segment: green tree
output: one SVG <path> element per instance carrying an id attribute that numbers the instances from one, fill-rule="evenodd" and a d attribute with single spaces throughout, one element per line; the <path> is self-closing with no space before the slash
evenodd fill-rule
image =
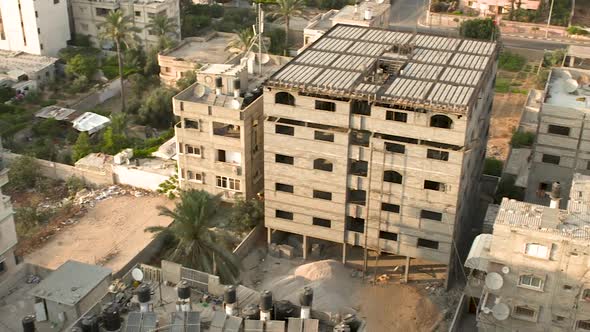
<path id="1" fill-rule="evenodd" d="M 86 56 L 78 54 L 67 61 L 65 72 L 69 75 L 78 77 L 83 76 L 90 79 L 96 71 L 98 67 L 97 61 L 96 57 Z"/>
<path id="2" fill-rule="evenodd" d="M 222 229 L 219 220 L 216 216 L 219 210 L 220 196 L 212 196 L 204 190 L 190 190 L 180 193 L 180 200 L 172 210 L 159 205 L 160 215 L 171 217 L 175 221 L 167 228 L 159 226 L 145 228 L 145 231 L 159 234 L 163 233 L 171 237 L 173 245 L 167 254 L 169 259 L 190 268 L 205 272 L 219 275 L 223 284 L 233 283 L 237 279 L 239 272 L 239 265 L 238 261 L 229 248 L 230 244 L 229 234 Z"/>
<path id="3" fill-rule="evenodd" d="M 175 91 L 169 89 L 164 87 L 160 87 L 152 91 L 140 108 L 138 112 L 140 120 L 143 124 L 158 128 L 171 128 L 174 120 L 172 109 L 172 98 L 175 94 Z"/>
<path id="4" fill-rule="evenodd" d="M 285 28 L 285 49 L 288 49 L 289 45 L 289 35 L 290 17 L 298 15 L 301 15 L 301 11 L 304 6 L 304 0 L 277 0 L 277 5 L 273 14 L 274 17 L 278 17 L 283 19 Z"/>
<path id="5" fill-rule="evenodd" d="M 460 28 L 460 32 L 461 36 L 468 38 L 487 40 L 497 40 L 499 36 L 499 30 L 494 21 L 489 18 L 484 19 L 476 19 L 466 20 L 462 22 Z"/>
<path id="6" fill-rule="evenodd" d="M 83 132 L 79 134 L 77 139 L 75 143 L 72 148 L 72 153 L 73 151 L 72 157 L 74 161 L 74 162 L 84 157 L 90 153 L 92 152 L 92 147 L 90 141 L 89 135 L 85 132 Z"/>
<path id="7" fill-rule="evenodd" d="M 125 136 L 121 134 L 114 133 L 113 126 L 109 126 L 103 134 L 101 151 L 105 153 L 114 155 L 119 152 L 126 147 L 127 141 Z"/>
<path id="8" fill-rule="evenodd" d="M 138 28 L 134 27 L 132 19 L 128 16 L 125 16 L 123 12 L 119 9 L 110 12 L 105 18 L 105 22 L 101 24 L 99 36 L 101 40 L 110 40 L 115 44 L 117 55 L 119 71 L 119 76 L 121 83 L 121 106 L 123 113 L 125 110 L 125 88 L 123 82 L 124 78 L 123 67 L 124 67 L 122 53 L 122 46 L 126 46 L 128 48 L 135 44 L 135 33 L 139 31 Z"/>
<path id="9" fill-rule="evenodd" d="M 229 216 L 230 225 L 236 230 L 240 232 L 247 232 L 262 222 L 264 218 L 264 208 L 262 202 L 256 199 L 245 200 L 243 199 L 238 199 L 234 204 L 231 210 L 230 217 Z"/>
<path id="10" fill-rule="evenodd" d="M 127 133 L 128 119 L 127 114 L 122 113 L 118 113 L 116 114 L 112 114 L 110 118 L 111 118 L 111 127 L 114 135 L 121 135 L 125 137 L 127 137 Z"/>
<path id="11" fill-rule="evenodd" d="M 254 32 L 251 28 L 246 28 L 235 32 L 236 34 L 229 42 L 225 50 L 235 53 L 242 53 L 247 51 L 256 42 Z"/>
<path id="12" fill-rule="evenodd" d="M 189 87 L 191 85 L 196 82 L 197 78 L 196 77 L 196 71 L 190 71 L 185 73 L 183 77 L 177 80 L 176 84 L 178 89 L 182 91 Z"/>
<path id="13" fill-rule="evenodd" d="M 158 37 L 157 49 L 161 51 L 170 47 L 173 46 L 173 41 L 172 37 L 178 36 L 178 26 L 176 21 L 174 18 L 170 18 L 162 14 L 158 14 L 152 18 L 150 23 L 145 27 L 152 33 Z"/>
<path id="14" fill-rule="evenodd" d="M 23 155 L 15 159 L 10 163 L 8 176 L 10 180 L 7 188 L 18 191 L 34 188 L 42 177 L 40 171 L 40 166 L 36 159 L 29 156 Z"/>

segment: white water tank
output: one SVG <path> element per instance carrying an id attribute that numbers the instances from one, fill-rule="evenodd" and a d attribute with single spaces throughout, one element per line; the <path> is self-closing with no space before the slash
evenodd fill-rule
<path id="1" fill-rule="evenodd" d="M 367 20 L 371 20 L 373 15 L 372 11 L 373 10 L 369 8 L 365 10 L 364 15 L 364 19 Z"/>
<path id="2" fill-rule="evenodd" d="M 567 93 L 571 93 L 575 92 L 578 88 L 579 86 L 578 82 L 574 79 L 570 78 L 570 79 L 565 80 L 564 85 L 564 89 Z"/>

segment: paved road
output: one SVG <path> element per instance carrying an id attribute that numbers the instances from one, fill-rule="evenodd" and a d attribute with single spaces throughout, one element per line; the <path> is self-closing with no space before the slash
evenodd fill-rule
<path id="1" fill-rule="evenodd" d="M 446 29 L 438 27 L 426 27 L 418 24 L 418 20 L 425 12 L 428 2 L 427 0 L 392 0 L 390 19 L 390 26 L 400 30 L 423 32 L 447 33 L 451 35 L 457 33 L 457 29 Z M 546 50 L 564 48 L 568 45 L 562 42 L 512 37 L 503 37 L 503 42 L 505 47 L 523 48 L 537 50 Z"/>

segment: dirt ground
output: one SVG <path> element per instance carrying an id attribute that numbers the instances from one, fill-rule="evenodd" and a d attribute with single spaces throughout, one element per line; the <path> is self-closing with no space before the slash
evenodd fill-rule
<path id="1" fill-rule="evenodd" d="M 496 94 L 494 98 L 491 122 L 490 125 L 487 156 L 502 160 L 506 160 L 508 156 L 510 140 L 515 129 L 517 128 L 527 96 L 522 94 L 512 94 Z"/>
<path id="2" fill-rule="evenodd" d="M 574 15 L 572 18 L 572 25 L 578 25 L 587 27 L 590 26 L 590 0 L 576 0 L 575 5 Z"/>
<path id="3" fill-rule="evenodd" d="M 300 258 L 286 259 L 263 254 L 261 249 L 259 253 L 251 254 L 243 260 L 241 278 L 244 285 L 260 291 L 267 289 L 272 291 L 275 300 L 288 300 L 294 303 L 299 303 L 299 295 L 304 286 L 311 287 L 314 291 L 313 310 L 329 313 L 333 320 L 337 321 L 346 314 L 355 313 L 367 323 L 367 331 L 376 332 L 398 331 L 413 332 L 429 331 L 455 303 L 454 294 L 445 293 L 440 282 L 413 282 L 403 285 L 395 274 L 387 274 L 389 279 L 379 281 L 374 284 L 372 275 L 363 280 L 361 271 L 348 265 L 344 266 L 339 261 L 331 260 L 305 261 Z M 443 331 L 447 326 L 444 321 L 434 331 Z"/>
<path id="4" fill-rule="evenodd" d="M 73 225 L 69 226 L 55 235 L 42 246 L 25 257 L 25 261 L 52 269 L 56 269 L 66 261 L 70 259 L 92 264 L 99 264 L 109 268 L 116 272 L 120 269 L 152 240 L 154 234 L 143 232 L 147 226 L 168 226 L 172 221 L 169 217 L 158 216 L 157 206 L 162 205 L 173 207 L 173 201 L 161 196 L 154 197 L 150 196 L 139 197 L 129 196 L 119 196 L 100 201 Z"/>

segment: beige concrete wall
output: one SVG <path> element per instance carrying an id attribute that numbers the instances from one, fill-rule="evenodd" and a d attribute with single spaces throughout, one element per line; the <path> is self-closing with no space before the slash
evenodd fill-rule
<path id="1" fill-rule="evenodd" d="M 238 110 L 187 100 L 181 92 L 173 101 L 175 115 L 179 116 L 181 121 L 175 128 L 177 143 L 177 151 L 184 151 L 178 154 L 179 177 L 182 188 L 189 188 L 202 189 L 214 194 L 222 194 L 224 199 L 231 201 L 239 196 L 249 199 L 255 197 L 262 189 L 262 174 L 263 170 L 262 153 L 263 140 L 262 125 L 262 116 L 263 98 L 261 97 L 254 101 L 243 110 Z M 240 137 L 228 137 L 213 135 L 213 122 L 235 125 L 240 128 Z M 240 181 L 240 190 L 231 190 L 217 187 L 216 176 L 222 176 L 235 179 Z M 239 164 L 219 161 L 217 156 L 218 150 L 224 150 L 228 152 L 241 153 Z M 204 175 L 202 183 L 188 180 L 186 170 Z M 201 148 L 201 156 L 186 153 L 186 144 Z M 185 119 L 199 122 L 199 129 L 185 128 Z M 190 86 L 186 92 L 192 92 Z"/>

